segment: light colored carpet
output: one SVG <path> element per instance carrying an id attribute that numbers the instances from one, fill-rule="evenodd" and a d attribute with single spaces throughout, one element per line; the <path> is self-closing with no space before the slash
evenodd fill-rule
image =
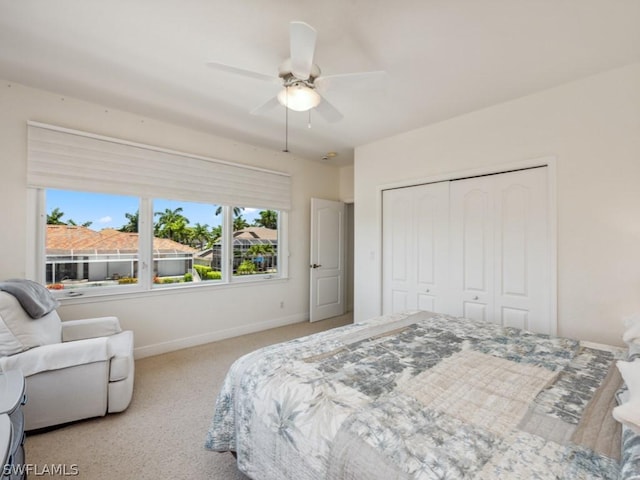
<path id="1" fill-rule="evenodd" d="M 125 412 L 79 422 L 43 433 L 27 435 L 26 445 L 26 463 L 35 465 L 39 472 L 51 465 L 65 465 L 69 473 L 75 464 L 79 473 L 76 478 L 95 480 L 110 479 L 158 479 L 162 478 L 193 479 L 245 480 L 245 476 L 238 472 L 232 454 L 206 451 L 203 446 L 213 413 L 215 398 L 229 366 L 242 355 L 261 347 L 351 323 L 353 317 L 350 314 L 314 323 L 301 323 L 147 358 L 136 361 L 136 376 L 133 401 Z"/>

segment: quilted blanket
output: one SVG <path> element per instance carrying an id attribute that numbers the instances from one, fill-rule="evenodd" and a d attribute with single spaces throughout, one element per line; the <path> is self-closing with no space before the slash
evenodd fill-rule
<path id="1" fill-rule="evenodd" d="M 312 480 L 467 479 L 618 479 L 621 430 L 610 414 L 621 380 L 614 361 L 624 357 L 624 350 L 427 312 L 384 316 L 258 350 L 239 359 L 231 368 L 220 391 L 205 446 L 212 451 L 236 451 L 239 469 L 255 480 Z"/>

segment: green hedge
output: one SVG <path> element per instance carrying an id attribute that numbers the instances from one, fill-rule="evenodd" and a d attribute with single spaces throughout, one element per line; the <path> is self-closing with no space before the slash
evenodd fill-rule
<path id="1" fill-rule="evenodd" d="M 201 279 L 206 280 L 219 280 L 223 277 L 220 271 L 214 271 L 210 266 L 196 265 L 194 267 Z"/>
<path id="2" fill-rule="evenodd" d="M 240 275 L 247 275 L 255 273 L 256 269 L 255 265 L 252 261 L 248 260 L 243 260 L 240 264 L 237 269 L 237 274 Z"/>

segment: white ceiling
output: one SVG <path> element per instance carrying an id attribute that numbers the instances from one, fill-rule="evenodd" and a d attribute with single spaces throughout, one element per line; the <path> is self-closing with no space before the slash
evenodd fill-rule
<path id="1" fill-rule="evenodd" d="M 289 151 L 319 161 L 329 150 L 339 153 L 331 162 L 341 166 L 352 162 L 355 146 L 512 99 L 616 67 L 640 61 L 640 0 L 267 0 L 0 0 L 0 78 L 187 126 L 254 145 L 283 150 L 285 139 L 285 109 L 280 106 L 264 117 L 248 113 L 278 92 L 278 84 L 218 71 L 205 65 L 211 60 L 277 77 L 277 66 L 289 55 L 289 21 L 300 20 L 312 25 L 318 32 L 315 60 L 325 75 L 382 70 L 387 72 L 384 84 L 335 81 L 323 94 L 345 117 L 338 123 L 329 123 L 312 113 L 310 129 L 306 112 L 289 114 Z"/>

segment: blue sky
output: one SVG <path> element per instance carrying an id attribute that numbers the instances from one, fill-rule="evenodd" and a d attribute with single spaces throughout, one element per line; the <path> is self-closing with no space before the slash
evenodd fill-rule
<path id="1" fill-rule="evenodd" d="M 90 228 L 94 230 L 100 230 L 104 228 L 119 228 L 128 223 L 124 213 L 135 213 L 138 209 L 138 197 L 67 191 L 49 189 L 46 193 L 46 211 L 48 215 L 56 207 L 65 214 L 60 220 L 65 223 L 71 220 L 80 225 L 88 221 L 92 222 Z M 216 205 L 177 201 L 157 200 L 154 203 L 154 212 L 164 212 L 166 208 L 173 210 L 179 207 L 183 208 L 182 214 L 188 219 L 191 226 L 197 223 L 211 227 L 221 224 L 221 216 L 215 216 Z M 249 224 L 258 216 L 259 209 L 246 208 L 242 214 Z"/>

